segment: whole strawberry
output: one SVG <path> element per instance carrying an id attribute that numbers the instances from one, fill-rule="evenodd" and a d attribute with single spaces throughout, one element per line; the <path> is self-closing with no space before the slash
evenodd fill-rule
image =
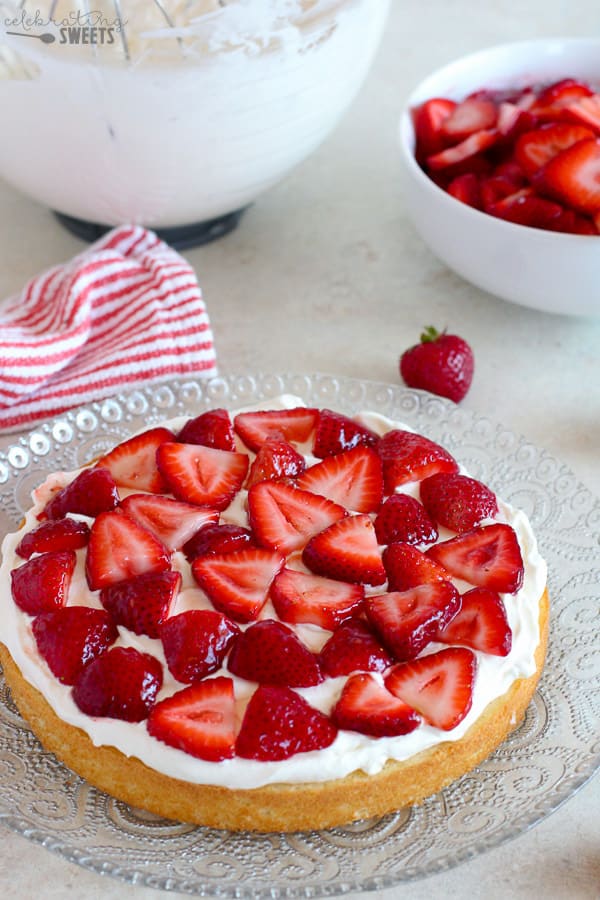
<path id="1" fill-rule="evenodd" d="M 428 326 L 421 336 L 421 342 L 405 351 L 400 360 L 400 373 L 407 386 L 425 390 L 458 402 L 465 396 L 471 384 L 474 370 L 474 360 L 473 353 L 468 343 L 458 336 L 438 332 L 434 327 Z"/>

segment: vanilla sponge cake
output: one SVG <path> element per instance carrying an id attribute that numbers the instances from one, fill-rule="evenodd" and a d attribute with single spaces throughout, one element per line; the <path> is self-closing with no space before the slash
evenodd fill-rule
<path id="1" fill-rule="evenodd" d="M 424 799 L 478 764 L 517 726 L 527 708 L 542 669 L 549 623 L 545 567 L 527 518 L 463 472 L 448 451 L 400 425 L 368 412 L 351 420 L 330 410 L 304 409 L 296 398 L 284 396 L 264 409 L 230 413 L 217 409 L 191 419 L 174 420 L 128 440 L 84 471 L 52 474 L 37 490 L 23 527 L 3 543 L 4 607 L 0 635 L 2 664 L 17 705 L 45 747 L 93 784 L 120 799 L 166 817 L 232 830 L 284 831 L 323 828 L 389 812 Z"/>

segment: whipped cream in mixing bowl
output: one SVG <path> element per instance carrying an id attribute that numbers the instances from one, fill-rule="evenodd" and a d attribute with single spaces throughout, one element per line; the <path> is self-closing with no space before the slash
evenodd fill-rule
<path id="1" fill-rule="evenodd" d="M 73 10 L 69 0 L 61 0 L 52 11 L 52 24 L 26 27 L 17 7 L 4 3 L 0 20 L 0 103 L 3 113 L 3 138 L 0 144 L 0 176 L 56 211 L 107 226 L 130 222 L 151 227 L 171 227 L 205 221 L 245 207 L 315 149 L 334 126 L 363 81 L 382 33 L 390 0 L 198 0 L 157 4 L 136 0 L 99 3 L 104 43 L 71 43 L 80 24 L 68 26 Z M 51 34 L 56 39 L 47 45 L 22 33 Z"/>

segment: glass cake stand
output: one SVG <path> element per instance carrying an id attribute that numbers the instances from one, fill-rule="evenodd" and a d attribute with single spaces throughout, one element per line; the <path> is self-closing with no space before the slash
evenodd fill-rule
<path id="1" fill-rule="evenodd" d="M 600 636 L 597 628 L 600 578 L 597 562 L 600 525 L 600 504 L 564 464 L 497 423 L 431 395 L 386 384 L 329 375 L 232 375 L 207 381 L 170 381 L 83 407 L 37 427 L 29 435 L 0 440 L 0 524 L 3 532 L 16 528 L 30 502 L 30 492 L 51 470 L 76 468 L 104 452 L 132 432 L 171 417 L 218 406 L 240 407 L 287 393 L 297 394 L 307 405 L 336 408 L 350 415 L 367 408 L 404 422 L 444 444 L 474 476 L 487 482 L 507 501 L 527 511 L 549 565 L 549 589 L 552 607 L 551 630 L 546 667 L 522 725 L 482 765 L 421 805 L 382 818 L 320 832 L 262 835 L 236 834 L 167 821 L 127 806 L 92 788 L 44 751 L 20 718 L 3 681 L 0 686 L 0 821 L 29 839 L 90 870 L 151 887 L 222 898 L 308 898 L 339 895 L 354 890 L 378 890 L 450 868 L 525 831 L 550 814 L 588 780 L 600 763 L 597 701 L 600 673 Z"/>

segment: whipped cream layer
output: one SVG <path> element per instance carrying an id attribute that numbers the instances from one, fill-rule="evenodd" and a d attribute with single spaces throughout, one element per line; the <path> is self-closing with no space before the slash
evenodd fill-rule
<path id="1" fill-rule="evenodd" d="M 6 536 L 2 544 L 0 641 L 5 644 L 25 679 L 38 689 L 61 719 L 85 731 L 96 746 L 109 745 L 166 775 L 190 782 L 244 790 L 274 783 L 322 782 L 340 778 L 356 770 L 376 775 L 390 759 L 401 761 L 445 741 L 458 741 L 492 701 L 503 695 L 517 679 L 532 676 L 536 670 L 534 655 L 539 642 L 539 602 L 546 585 L 547 570 L 526 515 L 498 499 L 499 512 L 494 520 L 509 523 L 517 533 L 525 569 L 523 585 L 516 595 L 501 594 L 512 631 L 512 650 L 505 658 L 477 652 L 477 670 L 471 710 L 462 722 L 451 731 L 444 731 L 422 722 L 412 733 L 395 737 L 374 738 L 352 731 L 339 731 L 335 741 L 325 749 L 297 754 L 284 761 L 264 762 L 236 757 L 216 763 L 203 761 L 162 743 L 148 734 L 145 723 L 130 723 L 110 718 L 93 718 L 83 714 L 73 702 L 71 688 L 58 682 L 37 650 L 31 627 L 32 618 L 18 609 L 11 598 L 10 570 L 25 562 L 15 551 L 24 534 L 39 525 L 38 514 L 54 491 L 70 482 L 79 472 L 52 473 L 36 491 L 22 530 Z M 139 636 L 120 626 L 116 646 L 131 646 L 155 656 L 163 665 L 164 683 L 157 699 L 161 700 L 186 686 L 175 680 L 168 670 L 160 640 Z M 196 583 L 183 553 L 174 553 L 172 566 L 182 572 L 182 587 L 172 615 L 194 608 L 213 608 L 208 599 Z M 347 677 L 327 678 L 319 686 L 295 690 L 313 706 L 329 714 L 339 697 Z M 77 551 L 77 564 L 67 603 L 101 608 L 98 591 L 90 591 L 84 575 L 85 549 Z M 209 676 L 225 675 L 233 679 L 239 723 L 256 685 L 232 675 L 226 668 Z M 311 650 L 318 652 L 332 633 L 312 625 L 293 626 L 288 623 Z M 353 417 L 380 435 L 394 428 L 412 429 L 370 411 Z M 245 509 L 246 491 L 242 490 L 219 518 L 222 523 L 248 524 Z M 305 404 L 297 397 L 286 395 L 252 408 L 290 408 Z M 268 600 L 258 619 L 277 618 L 272 604 Z M 166 421 L 166 426 L 177 432 L 189 417 Z M 445 645 L 430 642 L 421 655 L 437 651 Z M 308 447 L 297 448 L 306 455 L 308 465 L 320 461 L 310 456 Z M 460 593 L 473 586 L 453 578 Z M 406 485 L 406 492 L 418 496 L 418 484 Z M 440 527 L 440 542 L 454 535 Z M 385 593 L 385 585 L 366 591 L 373 594 Z M 88 518 L 71 514 L 75 518 L 92 523 Z M 132 492 L 119 488 L 120 497 Z M 240 441 L 240 449 L 254 457 Z M 382 683 L 381 675 L 371 673 Z"/>

